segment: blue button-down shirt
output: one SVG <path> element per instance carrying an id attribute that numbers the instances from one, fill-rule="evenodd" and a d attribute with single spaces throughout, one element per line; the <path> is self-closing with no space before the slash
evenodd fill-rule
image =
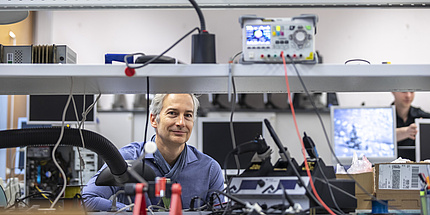
<path id="1" fill-rule="evenodd" d="M 190 202 L 192 198 L 197 196 L 203 199 L 207 202 L 210 196 L 209 190 L 223 190 L 224 186 L 224 179 L 220 165 L 212 158 L 199 151 L 194 147 L 186 144 L 187 150 L 185 166 L 176 179 L 175 183 L 180 183 L 182 190 L 181 200 L 184 209 L 190 208 Z M 106 164 L 96 175 L 91 178 L 82 192 L 85 203 L 88 210 L 98 210 L 107 211 L 112 207 L 112 202 L 109 198 L 123 188 L 119 187 L 111 186 L 96 186 L 95 182 L 102 169 L 106 167 Z M 125 160 L 135 160 L 142 154 L 144 143 L 140 142 L 134 142 L 125 146 L 119 150 Z M 145 154 L 145 163 L 150 166 L 155 172 L 156 176 L 163 177 L 158 168 L 154 158 L 153 154 Z M 129 204 L 128 200 L 123 194 L 119 194 L 116 206 L 120 208 L 124 207 Z M 158 202 L 147 203 L 148 205 L 153 204 L 157 204 Z"/>

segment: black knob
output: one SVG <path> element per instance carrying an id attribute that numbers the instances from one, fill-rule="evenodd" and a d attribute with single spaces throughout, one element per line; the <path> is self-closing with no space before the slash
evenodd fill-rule
<path id="1" fill-rule="evenodd" d="M 265 181 L 264 181 L 260 179 L 257 183 L 260 187 L 263 187 L 265 185 Z"/>

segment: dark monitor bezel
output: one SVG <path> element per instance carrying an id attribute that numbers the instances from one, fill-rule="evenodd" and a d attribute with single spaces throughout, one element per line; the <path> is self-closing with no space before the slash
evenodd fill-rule
<path id="1" fill-rule="evenodd" d="M 423 130 L 422 126 L 425 125 L 430 127 L 430 119 L 424 119 L 418 118 L 414 120 L 418 131 L 416 135 L 415 144 L 416 162 L 418 162 L 424 160 L 429 160 L 430 158 L 430 148 L 430 144 L 421 144 L 422 140 L 423 142 L 424 133 L 427 137 L 427 135 L 430 135 L 429 133 L 421 132 L 422 128 Z M 427 152 L 426 155 L 422 154 L 426 152 Z"/>
<path id="2" fill-rule="evenodd" d="M 224 123 L 228 123 L 230 122 L 229 118 L 219 117 L 200 117 L 197 119 L 197 123 L 198 137 L 197 136 L 198 141 L 197 146 L 198 150 L 206 154 L 205 149 L 203 143 L 203 134 L 204 136 L 203 125 L 205 123 L 217 123 L 221 122 Z M 262 134 L 263 138 L 266 136 L 266 132 L 267 132 L 266 128 L 264 124 L 264 119 L 263 117 L 261 117 L 256 118 L 240 118 L 234 119 L 233 123 L 243 123 L 243 122 L 247 123 L 256 122 L 261 123 Z M 227 174 L 229 175 L 233 175 L 237 174 L 237 168 L 227 168 Z M 244 166 L 241 162 L 241 167 L 240 171 L 241 173 L 244 169 L 245 165 Z M 223 164 L 218 161 L 220 165 L 223 170 Z M 250 134 L 250 137 L 254 138 L 256 136 L 254 136 Z M 225 155 L 230 151 L 226 150 Z M 242 143 L 236 143 L 236 145 L 240 144 Z M 226 134 L 219 134 L 222 135 L 228 135 Z M 252 139 L 248 140 L 251 141 Z"/>
<path id="3" fill-rule="evenodd" d="M 27 95 L 27 110 L 26 108 L 27 116 L 27 124 L 46 124 L 57 125 L 62 123 L 62 115 L 67 99 L 69 95 Z M 35 104 L 32 98 L 41 97 L 46 97 L 49 96 L 61 96 L 62 101 L 61 103 L 56 101 L 55 107 L 57 112 L 62 112 L 59 114 L 57 114 L 56 119 L 43 119 L 45 120 L 38 119 L 34 119 L 33 115 L 31 111 Z M 86 102 L 85 104 L 86 108 L 90 106 L 95 101 L 96 97 L 94 94 L 85 94 L 87 95 L 80 94 L 76 94 L 78 95 L 73 95 L 75 100 L 78 111 L 78 115 L 79 119 L 82 119 L 82 101 L 85 96 Z M 77 123 L 72 102 L 71 100 L 70 102 L 64 123 L 68 124 L 72 124 Z M 85 123 L 91 124 L 96 122 L 97 105 L 94 105 L 93 109 L 89 113 L 86 118 Z M 46 108 L 46 105 L 41 107 L 40 101 L 35 108 Z"/>

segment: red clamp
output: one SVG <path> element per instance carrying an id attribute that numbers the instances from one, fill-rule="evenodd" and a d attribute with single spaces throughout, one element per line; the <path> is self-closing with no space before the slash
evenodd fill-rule
<path id="1" fill-rule="evenodd" d="M 133 215 L 147 215 L 146 208 L 146 199 L 144 193 L 144 189 L 146 185 L 142 183 L 137 183 L 135 187 L 135 193 L 136 191 L 135 198 L 135 203 L 133 211 Z"/>
<path id="2" fill-rule="evenodd" d="M 157 176 L 155 187 L 155 196 L 158 197 L 164 197 L 166 194 L 166 187 L 167 179 L 164 177 L 158 178 Z"/>
<path id="3" fill-rule="evenodd" d="M 181 194 L 181 185 L 178 183 L 174 183 L 176 184 L 172 184 L 171 191 L 171 197 L 170 210 L 169 215 L 182 215 L 182 211 Z"/>

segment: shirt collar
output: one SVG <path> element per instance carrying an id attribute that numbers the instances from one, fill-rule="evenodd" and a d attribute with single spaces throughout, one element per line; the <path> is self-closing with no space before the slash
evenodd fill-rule
<path id="1" fill-rule="evenodd" d="M 193 147 L 189 147 L 188 144 L 184 145 L 188 148 L 188 154 L 187 152 L 186 162 L 187 164 L 197 161 L 198 159 L 195 153 L 194 154 L 194 150 L 190 149 Z"/>
<path id="2" fill-rule="evenodd" d="M 188 151 L 187 155 L 186 156 L 186 164 L 188 164 L 197 161 L 198 159 L 193 150 L 189 147 L 187 143 L 185 143 L 185 147 L 187 147 Z M 145 155 L 145 159 L 149 159 L 152 160 L 154 159 L 154 155 L 153 153 L 149 153 Z M 151 139 L 151 141 L 154 141 L 155 143 L 155 135 L 153 135 Z"/>

